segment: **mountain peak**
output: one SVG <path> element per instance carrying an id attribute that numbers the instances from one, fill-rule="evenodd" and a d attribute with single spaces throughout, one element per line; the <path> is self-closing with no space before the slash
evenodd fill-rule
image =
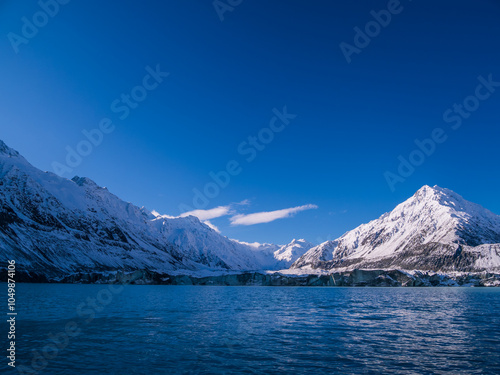
<path id="1" fill-rule="evenodd" d="M 9 147 L 0 139 L 0 154 L 2 154 L 6 155 L 10 157 L 16 157 L 20 156 L 18 152 L 15 150 Z"/>
<path id="2" fill-rule="evenodd" d="M 303 245 L 308 244 L 308 240 L 307 242 L 306 240 L 301 238 L 299 239 L 294 238 L 288 245 L 288 246 L 295 245 Z"/>
<path id="3" fill-rule="evenodd" d="M 403 269 L 412 269 L 440 271 L 483 270 L 500 266 L 500 258 L 496 250 L 500 245 L 500 217 L 477 204 L 468 201 L 454 191 L 436 186 L 432 187 L 425 185 L 410 198 L 379 218 L 356 228 L 337 239 L 312 248 L 294 263 L 293 268 L 310 267 L 340 268 L 381 269 L 396 267 Z"/>
<path id="4" fill-rule="evenodd" d="M 303 255 L 310 249 L 315 246 L 303 239 L 296 239 L 294 238 L 289 244 L 281 246 L 281 247 L 273 253 L 276 259 L 282 262 L 282 267 L 287 268 L 296 260 Z"/>
<path id="5" fill-rule="evenodd" d="M 437 194 L 445 192 L 447 189 L 442 188 L 437 185 L 432 186 L 432 187 L 428 185 L 425 185 L 419 189 L 415 194 L 415 196 L 433 196 Z"/>
<path id="6" fill-rule="evenodd" d="M 85 177 L 74 176 L 71 180 L 77 184 L 77 185 L 82 187 L 84 186 L 95 187 L 99 187 L 94 181 L 89 178 Z"/>
<path id="7" fill-rule="evenodd" d="M 442 204 L 447 205 L 450 201 L 461 202 L 466 201 L 463 197 L 453 191 L 449 189 L 440 187 L 437 184 L 432 187 L 425 185 L 415 193 L 412 198 L 419 200 L 417 201 L 428 200 L 433 200 L 437 201 Z"/>

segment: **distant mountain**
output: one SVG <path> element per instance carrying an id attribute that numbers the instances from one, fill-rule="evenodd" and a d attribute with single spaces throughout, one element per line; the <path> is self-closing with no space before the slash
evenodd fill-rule
<path id="1" fill-rule="evenodd" d="M 276 269 L 282 269 L 289 268 L 293 263 L 307 252 L 307 251 L 315 246 L 303 239 L 293 240 L 292 242 L 286 245 L 282 246 L 274 252 L 274 258 L 279 261 Z"/>
<path id="2" fill-rule="evenodd" d="M 477 204 L 471 203 L 452 191 L 438 187 L 424 186 L 409 199 L 395 208 L 392 212 L 384 214 L 378 219 L 362 225 L 333 241 L 329 241 L 312 248 L 291 265 L 291 269 L 314 270 L 391 269 L 436 271 L 443 272 L 463 272 L 500 271 L 500 217 Z"/>
<path id="3" fill-rule="evenodd" d="M 271 245 L 256 247 L 226 238 L 192 216 L 180 218 L 167 218 L 125 202 L 87 178 L 78 177 L 68 180 L 48 172 L 42 172 L 31 165 L 17 152 L 0 141 L 0 253 L 4 259 L 15 259 L 20 269 L 53 277 L 79 272 L 104 272 L 116 270 L 132 271 L 138 269 L 164 273 L 188 273 L 219 270 L 244 271 L 249 270 L 276 269 L 283 259 L 274 259 L 274 252 L 280 248 L 276 245 Z"/>

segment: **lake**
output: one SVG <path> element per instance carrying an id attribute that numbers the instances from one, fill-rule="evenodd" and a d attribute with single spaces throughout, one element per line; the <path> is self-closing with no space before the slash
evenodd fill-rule
<path id="1" fill-rule="evenodd" d="M 363 288 L 144 286 L 71 285 L 65 284 L 17 284 L 17 369 L 24 373 L 55 374 L 303 374 L 319 373 L 358 374 L 500 374 L 500 288 Z"/>

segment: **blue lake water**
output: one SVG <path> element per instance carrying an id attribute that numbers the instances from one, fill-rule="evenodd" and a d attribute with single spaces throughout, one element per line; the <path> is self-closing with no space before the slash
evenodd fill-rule
<path id="1" fill-rule="evenodd" d="M 356 288 L 137 286 L 113 287 L 93 285 L 19 284 L 17 288 L 17 368 L 29 373 L 34 369 L 40 374 L 307 374 L 313 373 L 358 374 L 500 374 L 500 288 Z"/>

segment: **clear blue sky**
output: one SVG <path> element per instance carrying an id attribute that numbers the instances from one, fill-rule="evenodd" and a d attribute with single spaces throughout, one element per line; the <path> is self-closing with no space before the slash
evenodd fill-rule
<path id="1" fill-rule="evenodd" d="M 319 208 L 304 210 L 292 217 L 254 225 L 230 225 L 231 215 L 210 220 L 224 235 L 246 241 L 285 243 L 295 237 L 320 242 L 337 236 L 392 209 L 424 184 L 445 186 L 500 215 L 499 137 L 500 133 L 500 87 L 485 100 L 467 103 L 478 108 L 454 131 L 455 122 L 442 120 L 445 111 L 475 93 L 479 75 L 500 82 L 500 3 L 496 1 L 401 1 L 400 12 L 392 15 L 391 22 L 348 62 L 338 45 L 343 42 L 354 45 L 355 27 L 362 29 L 374 18 L 369 11 L 387 9 L 388 1 L 283 1 L 245 0 L 220 18 L 211 1 L 70 1 L 45 21 L 36 1 L 4 1 L 0 6 L 0 109 L 1 138 L 42 170 L 52 170 L 53 161 L 64 163 L 68 145 L 74 148 L 85 139 L 81 131 L 97 128 L 102 118 L 110 118 L 116 128 L 66 177 L 87 176 L 129 202 L 171 215 L 179 215 L 179 203 L 192 206 L 193 188 L 202 190 L 211 179 L 208 173 L 224 170 L 229 160 L 237 161 L 241 170 L 203 209 L 232 205 L 233 216 L 316 204 Z M 444 128 L 447 138 L 410 176 L 390 189 L 384 174 L 387 170 L 397 174 L 399 154 L 406 158 L 416 149 L 415 140 L 429 138 L 435 128 Z M 141 84 L 148 66 L 170 73 L 123 121 L 111 109 L 111 103 Z M 249 163 L 250 154 L 238 153 L 238 145 L 268 126 L 275 108 L 284 109 L 297 116 Z M 14 51 L 11 32 L 22 36 L 23 18 L 44 25 Z M 233 205 L 248 199 L 249 205 Z"/>

